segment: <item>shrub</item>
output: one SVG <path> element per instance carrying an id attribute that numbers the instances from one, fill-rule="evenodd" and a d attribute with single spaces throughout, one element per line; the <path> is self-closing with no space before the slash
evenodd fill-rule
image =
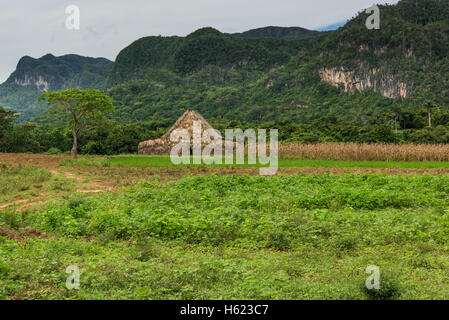
<path id="1" fill-rule="evenodd" d="M 109 158 L 105 159 L 82 158 L 80 159 L 65 159 L 61 160 L 59 164 L 60 166 L 71 167 L 110 167 L 110 160 Z"/>
<path id="2" fill-rule="evenodd" d="M 383 300 L 396 299 L 400 297 L 401 293 L 401 288 L 400 283 L 397 274 L 390 271 L 381 271 L 380 278 L 380 289 L 368 289 L 364 282 L 363 286 L 365 294 L 371 299 L 379 300 Z"/>
<path id="3" fill-rule="evenodd" d="M 64 153 L 59 149 L 55 147 L 51 147 L 51 148 L 47 150 L 44 154 L 49 155 L 60 155 Z"/>

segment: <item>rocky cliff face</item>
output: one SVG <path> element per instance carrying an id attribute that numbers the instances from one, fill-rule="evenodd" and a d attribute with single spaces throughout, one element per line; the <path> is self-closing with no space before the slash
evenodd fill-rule
<path id="1" fill-rule="evenodd" d="M 54 91 L 72 87 L 77 87 L 81 88 L 88 87 L 103 89 L 105 84 L 106 79 L 112 67 L 113 63 L 107 59 L 101 58 L 92 58 L 73 55 L 67 55 L 58 57 L 48 54 L 38 59 L 27 56 L 20 59 L 16 69 L 7 80 L 6 83 L 26 87 L 30 86 L 36 88 L 41 92 Z"/>
<path id="2" fill-rule="evenodd" d="M 363 91 L 369 89 L 371 89 L 382 94 L 383 96 L 395 99 L 400 97 L 403 98 L 407 97 L 411 94 L 412 84 L 400 81 L 394 78 L 392 75 L 386 74 L 375 68 L 363 73 L 363 75 L 357 74 L 353 71 L 342 68 L 323 68 L 319 70 L 319 75 L 321 80 L 338 87 L 342 87 L 347 92 L 356 90 Z"/>
<path id="3" fill-rule="evenodd" d="M 49 82 L 45 80 L 43 76 L 39 75 L 33 75 L 25 74 L 24 73 L 23 78 L 17 78 L 13 79 L 14 83 L 20 86 L 35 86 L 39 91 L 43 92 L 47 92 L 50 90 L 50 86 Z"/>

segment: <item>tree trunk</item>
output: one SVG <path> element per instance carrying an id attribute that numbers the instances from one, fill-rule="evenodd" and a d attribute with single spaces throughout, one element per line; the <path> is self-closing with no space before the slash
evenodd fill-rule
<path id="1" fill-rule="evenodd" d="M 429 128 L 433 127 L 432 126 L 431 121 L 431 111 L 429 108 L 428 115 L 428 120 Z"/>
<path id="2" fill-rule="evenodd" d="M 398 119 L 399 118 L 395 117 L 395 131 L 396 135 L 398 132 Z"/>
<path id="3" fill-rule="evenodd" d="M 71 150 L 71 154 L 74 160 L 75 159 L 77 158 L 77 135 L 75 131 L 72 131 L 73 139 L 73 146 Z"/>

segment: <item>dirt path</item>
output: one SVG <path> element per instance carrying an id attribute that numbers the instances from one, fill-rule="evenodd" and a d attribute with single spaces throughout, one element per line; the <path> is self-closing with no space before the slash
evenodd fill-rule
<path id="1" fill-rule="evenodd" d="M 113 191 L 113 186 L 105 179 L 101 180 L 92 178 L 88 173 L 84 174 L 75 173 L 59 166 L 60 161 L 69 157 L 26 154 L 10 154 L 0 153 L 0 163 L 6 163 L 19 164 L 42 168 L 47 170 L 54 176 L 61 176 L 70 180 L 74 180 L 76 185 L 74 191 L 85 193 L 92 193 L 109 192 Z M 23 211 L 35 206 L 42 205 L 55 198 L 55 196 L 44 193 L 42 193 L 37 196 L 30 198 L 14 200 L 15 201 L 0 205 L 0 211 L 11 207 L 16 207 L 16 211 Z"/>
<path id="2" fill-rule="evenodd" d="M 3 210 L 7 209 L 11 207 L 16 207 L 17 205 L 16 211 L 20 212 L 25 210 L 34 206 L 43 205 L 53 198 L 51 197 L 47 197 L 47 195 L 43 194 L 36 197 L 25 199 L 16 200 L 5 204 L 0 205 L 0 211 Z"/>
<path id="3" fill-rule="evenodd" d="M 24 199 L 20 200 L 18 200 L 11 202 L 13 203 L 9 203 L 1 205 L 0 206 L 0 210 L 3 210 L 8 208 L 9 207 L 21 204 L 22 203 L 29 201 L 30 200 Z"/>
<path id="4" fill-rule="evenodd" d="M 87 193 L 109 192 L 113 190 L 113 186 L 112 186 L 105 181 L 89 178 L 88 174 L 84 174 L 74 173 L 66 170 L 58 169 L 48 169 L 54 175 L 62 175 L 66 178 L 74 180 L 77 182 L 76 190 L 80 192 Z"/>

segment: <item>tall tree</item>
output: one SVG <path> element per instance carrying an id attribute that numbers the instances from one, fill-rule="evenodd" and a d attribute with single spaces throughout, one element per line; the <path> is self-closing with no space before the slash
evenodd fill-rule
<path id="1" fill-rule="evenodd" d="M 438 105 L 434 102 L 430 100 L 427 100 L 424 105 L 428 114 L 428 125 L 430 129 L 432 126 L 432 121 L 431 117 L 433 108 L 436 108 L 437 106 Z"/>
<path id="2" fill-rule="evenodd" d="M 69 115 L 70 117 L 68 124 L 71 130 L 73 138 L 73 146 L 71 152 L 73 158 L 77 158 L 78 148 L 78 141 L 80 133 L 89 125 L 93 125 L 98 124 L 105 119 L 105 114 L 113 111 L 113 100 L 105 93 L 95 89 L 79 90 L 81 89 L 69 89 L 64 91 L 48 92 L 41 95 L 38 99 L 38 101 L 46 100 L 48 104 L 55 106 L 50 110 L 56 112 L 63 116 Z"/>
<path id="3" fill-rule="evenodd" d="M 11 152 L 11 147 L 13 143 L 12 139 L 13 123 L 18 117 L 17 113 L 14 111 L 8 111 L 4 110 L 2 106 L 0 106 L 0 152 Z"/>
<path id="4" fill-rule="evenodd" d="M 401 111 L 399 107 L 393 107 L 391 111 L 387 113 L 387 116 L 393 119 L 394 123 L 394 128 L 396 135 L 398 132 L 398 122 L 400 121 L 401 115 Z"/>

